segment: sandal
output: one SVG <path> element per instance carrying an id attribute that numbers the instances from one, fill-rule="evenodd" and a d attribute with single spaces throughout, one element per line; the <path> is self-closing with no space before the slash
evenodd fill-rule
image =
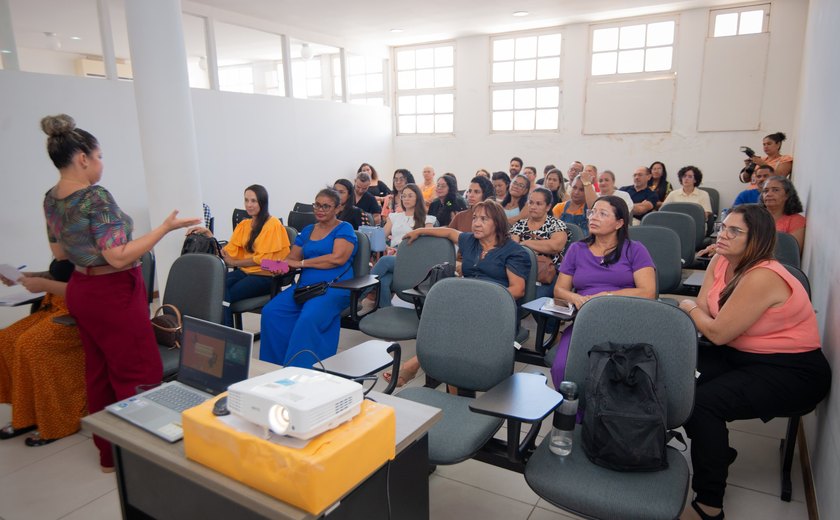
<path id="1" fill-rule="evenodd" d="M 700 507 L 695 499 L 691 503 L 692 508 L 694 509 L 696 513 L 700 516 L 701 520 L 723 520 L 725 517 L 723 510 L 721 509 L 718 514 L 713 516 L 707 513 Z"/>
<path id="2" fill-rule="evenodd" d="M 36 425 L 33 425 L 18 429 L 13 428 L 11 423 L 0 429 L 0 440 L 4 440 L 13 438 L 24 434 L 32 431 L 36 429 Z"/>
<path id="3" fill-rule="evenodd" d="M 416 377 L 418 369 L 411 372 L 405 370 L 405 363 L 400 368 L 398 377 L 397 382 L 397 388 L 402 387 L 410 381 Z M 392 378 L 392 372 L 386 372 L 382 374 L 386 382 L 390 383 Z"/>
<path id="4" fill-rule="evenodd" d="M 59 439 L 46 439 L 41 437 L 40 432 L 35 431 L 35 433 L 25 439 L 26 446 L 33 447 L 37 447 L 46 445 L 54 442 Z"/>

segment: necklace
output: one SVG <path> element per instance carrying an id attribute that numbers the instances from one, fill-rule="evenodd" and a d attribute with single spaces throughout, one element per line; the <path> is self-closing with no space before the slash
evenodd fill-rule
<path id="1" fill-rule="evenodd" d="M 480 255 L 480 259 L 482 260 L 496 247 L 495 245 L 487 248 L 484 248 L 484 246 L 480 246 L 482 247 L 482 251 Z"/>

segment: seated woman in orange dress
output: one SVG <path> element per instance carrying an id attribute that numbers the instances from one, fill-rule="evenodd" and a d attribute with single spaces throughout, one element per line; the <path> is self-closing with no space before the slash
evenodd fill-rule
<path id="1" fill-rule="evenodd" d="M 9 403 L 12 407 L 12 423 L 0 429 L 0 439 L 6 439 L 33 432 L 25 441 L 26 446 L 41 446 L 74 433 L 80 429 L 80 419 L 87 414 L 84 368 L 84 352 L 77 326 L 54 323 L 53 318 L 69 315 L 63 295 L 74 266 L 68 261 L 52 261 L 49 273 L 26 273 L 19 283 L 32 292 L 48 292 L 35 312 L 0 331 L 0 403 Z M 4 284 L 12 284 L 11 280 L 3 279 Z"/>

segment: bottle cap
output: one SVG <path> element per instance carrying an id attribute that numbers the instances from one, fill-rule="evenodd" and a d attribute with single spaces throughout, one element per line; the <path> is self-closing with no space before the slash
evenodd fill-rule
<path id="1" fill-rule="evenodd" d="M 568 381 L 563 381 L 560 385 L 558 390 L 564 399 L 569 399 L 574 400 L 578 399 L 579 395 L 578 385 L 574 382 Z"/>

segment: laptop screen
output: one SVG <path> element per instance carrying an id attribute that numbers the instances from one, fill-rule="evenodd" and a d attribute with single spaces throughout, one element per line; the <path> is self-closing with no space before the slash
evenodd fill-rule
<path id="1" fill-rule="evenodd" d="M 183 317 L 183 332 L 181 344 L 181 361 L 177 381 L 214 395 L 226 391 L 229 385 L 247 379 L 253 341 L 252 333 L 239 330 L 187 316 Z"/>

